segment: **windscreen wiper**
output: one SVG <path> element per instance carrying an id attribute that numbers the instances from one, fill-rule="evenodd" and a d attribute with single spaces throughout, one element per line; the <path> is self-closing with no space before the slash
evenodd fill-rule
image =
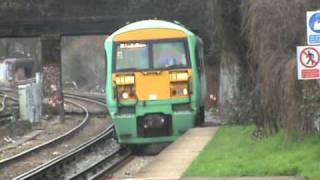
<path id="1" fill-rule="evenodd" d="M 182 68 L 184 66 L 174 64 L 174 65 L 167 66 L 167 68 Z"/>
<path id="2" fill-rule="evenodd" d="M 118 71 L 122 71 L 120 72 L 125 71 L 136 71 L 138 69 L 136 68 L 125 68 L 124 69 L 116 70 Z"/>

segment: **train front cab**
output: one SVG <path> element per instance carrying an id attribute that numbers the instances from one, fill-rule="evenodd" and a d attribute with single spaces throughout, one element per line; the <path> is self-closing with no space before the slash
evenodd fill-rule
<path id="1" fill-rule="evenodd" d="M 179 136 L 197 124 L 203 116 L 203 112 L 201 78 L 199 59 L 200 54 L 196 52 L 196 46 L 201 42 L 191 32 L 174 29 L 165 29 L 149 28 L 119 33 L 108 38 L 105 45 L 106 47 L 108 68 L 107 73 L 107 102 L 110 113 L 116 129 L 117 139 L 120 144 L 139 144 L 168 142 L 173 141 Z"/>

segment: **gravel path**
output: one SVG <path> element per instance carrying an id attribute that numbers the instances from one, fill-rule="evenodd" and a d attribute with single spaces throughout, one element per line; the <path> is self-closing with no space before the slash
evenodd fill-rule
<path id="1" fill-rule="evenodd" d="M 114 173 L 112 177 L 106 179 L 121 179 L 132 178 L 134 175 L 135 174 L 143 168 L 147 166 L 147 164 L 151 162 L 155 157 L 156 156 L 134 156 L 132 160 L 131 160 L 124 166 L 116 172 Z"/>

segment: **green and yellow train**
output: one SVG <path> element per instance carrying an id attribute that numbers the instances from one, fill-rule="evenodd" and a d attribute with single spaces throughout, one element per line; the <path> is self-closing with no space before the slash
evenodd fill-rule
<path id="1" fill-rule="evenodd" d="M 157 20 L 144 20 L 127 25 L 110 35 L 105 42 L 106 59 L 107 63 L 106 76 L 106 94 L 107 106 L 112 118 L 115 127 L 117 140 L 121 144 L 142 144 L 168 142 L 173 141 L 178 137 L 189 129 L 204 122 L 204 112 L 205 82 L 203 52 L 203 45 L 202 40 L 193 33 L 185 28 L 177 24 L 165 21 Z"/>

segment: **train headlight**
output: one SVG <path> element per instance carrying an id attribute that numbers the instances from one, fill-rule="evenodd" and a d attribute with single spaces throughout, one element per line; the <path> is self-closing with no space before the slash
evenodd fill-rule
<path id="1" fill-rule="evenodd" d="M 124 99 L 128 99 L 129 98 L 129 94 L 127 92 L 123 92 L 122 95 L 123 100 Z"/>
<path id="2" fill-rule="evenodd" d="M 188 91 L 187 88 L 184 88 L 183 91 L 183 95 L 187 96 L 188 95 Z"/>
<path id="3" fill-rule="evenodd" d="M 117 86 L 116 90 L 115 94 L 116 93 L 120 101 L 121 100 L 127 100 L 134 99 L 136 98 L 135 93 L 135 87 L 132 85 L 126 85 L 124 86 Z"/>
<path id="4" fill-rule="evenodd" d="M 171 85 L 171 96 L 174 97 L 184 97 L 189 95 L 188 85 L 185 83 L 175 83 Z"/>

